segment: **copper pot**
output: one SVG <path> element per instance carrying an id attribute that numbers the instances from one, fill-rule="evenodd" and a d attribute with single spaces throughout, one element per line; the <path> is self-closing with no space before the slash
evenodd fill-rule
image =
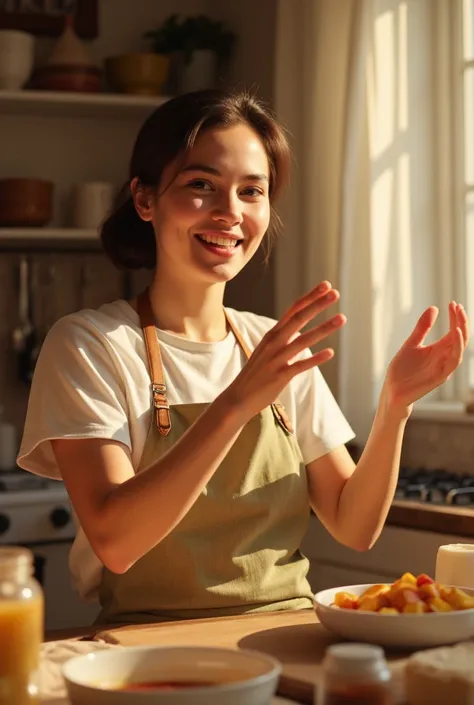
<path id="1" fill-rule="evenodd" d="M 0 180 L 0 226 L 27 227 L 44 226 L 51 220 L 53 212 L 53 200 L 54 186 L 53 182 L 40 179 L 26 178 L 8 178 Z"/>

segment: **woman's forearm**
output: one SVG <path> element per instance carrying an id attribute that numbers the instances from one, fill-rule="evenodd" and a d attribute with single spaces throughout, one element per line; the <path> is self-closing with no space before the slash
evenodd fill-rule
<path id="1" fill-rule="evenodd" d="M 170 450 L 152 466 L 119 485 L 108 496 L 100 511 L 101 558 L 116 572 L 123 572 L 170 533 L 190 509 L 225 457 L 239 435 L 246 421 L 240 411 L 220 397 L 207 409 Z"/>
<path id="2" fill-rule="evenodd" d="M 369 550 L 381 533 L 391 505 L 397 484 L 404 431 L 409 415 L 409 409 L 399 410 L 392 408 L 385 398 L 383 392 L 369 436 L 363 452 L 352 475 L 345 484 L 340 497 L 337 516 L 337 522 L 341 536 L 350 536 L 350 545 L 359 550 Z"/>

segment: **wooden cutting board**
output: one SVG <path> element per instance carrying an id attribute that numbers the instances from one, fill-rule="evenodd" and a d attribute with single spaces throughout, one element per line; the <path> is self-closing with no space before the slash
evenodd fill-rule
<path id="1" fill-rule="evenodd" d="M 290 611 L 213 619 L 192 620 L 169 623 L 139 625 L 108 629 L 96 634 L 94 638 L 125 646 L 152 645 L 194 645 L 252 649 L 274 656 L 282 663 L 283 669 L 278 690 L 278 694 L 308 705 L 313 705 L 314 691 L 320 675 L 320 665 L 327 646 L 338 641 L 320 624 L 313 610 Z M 386 653 L 394 675 L 394 687 L 395 705 L 405 705 L 403 690 L 403 671 L 406 655 Z"/>

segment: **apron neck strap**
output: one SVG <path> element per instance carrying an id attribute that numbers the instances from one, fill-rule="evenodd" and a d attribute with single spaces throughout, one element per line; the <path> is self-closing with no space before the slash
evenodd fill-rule
<path id="1" fill-rule="evenodd" d="M 147 288 L 137 296 L 137 309 L 144 335 L 151 377 L 152 396 L 156 419 L 156 425 L 161 435 L 165 436 L 169 434 L 171 426 L 170 410 L 164 378 L 163 367 L 158 338 L 156 331 L 155 320 Z M 272 405 L 272 410 L 277 421 L 288 434 L 294 433 L 292 424 L 282 404 L 277 399 Z M 229 327 L 248 360 L 251 356 L 252 352 L 226 310 L 224 309 L 226 320 Z"/>
<path id="2" fill-rule="evenodd" d="M 158 339 L 156 332 L 154 315 L 152 309 L 147 289 L 137 296 L 137 309 L 140 319 L 141 326 L 143 330 L 151 378 L 151 386 L 153 405 L 155 410 L 156 424 L 161 435 L 165 436 L 169 434 L 171 427 L 170 409 L 167 397 L 167 392 L 164 378 L 162 361 Z"/>

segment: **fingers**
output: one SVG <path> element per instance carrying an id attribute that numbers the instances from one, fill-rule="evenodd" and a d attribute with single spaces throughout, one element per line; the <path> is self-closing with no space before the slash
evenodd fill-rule
<path id="1" fill-rule="evenodd" d="M 290 320 L 295 313 L 326 294 L 332 289 L 331 283 L 325 280 L 320 283 L 313 289 L 292 304 L 281 318 L 279 322 L 283 325 Z"/>
<path id="2" fill-rule="evenodd" d="M 444 367 L 444 371 L 446 378 L 450 376 L 462 362 L 464 350 L 464 340 L 462 331 L 458 326 L 448 334 L 451 338 L 449 355 L 443 363 Z"/>
<path id="3" fill-rule="evenodd" d="M 331 348 L 325 348 L 325 349 L 315 354 L 310 357 L 292 364 L 288 368 L 292 378 L 299 374 L 315 367 L 320 366 L 332 359 L 334 356 L 334 350 Z"/>
<path id="4" fill-rule="evenodd" d="M 340 296 L 337 290 L 330 288 L 324 295 L 319 293 L 309 297 L 306 304 L 295 310 L 285 318 L 280 321 L 272 330 L 272 337 L 279 341 L 286 342 L 291 339 L 317 315 L 339 300 Z"/>
<path id="5" fill-rule="evenodd" d="M 342 314 L 336 314 L 332 318 L 320 325 L 302 334 L 297 336 L 295 340 L 284 348 L 282 352 L 282 361 L 287 362 L 293 359 L 304 350 L 320 342 L 339 329 L 347 322 L 347 318 Z"/>
<path id="6" fill-rule="evenodd" d="M 461 330 L 463 341 L 463 345 L 465 349 L 468 345 L 469 339 L 469 327 L 468 318 L 466 312 L 464 308 L 461 304 L 456 304 L 456 310 L 455 314 L 456 322 L 456 326 Z"/>
<path id="7" fill-rule="evenodd" d="M 455 301 L 451 301 L 448 306 L 449 320 L 449 326 L 450 330 L 454 330 L 457 326 L 457 305 Z"/>
<path id="8" fill-rule="evenodd" d="M 427 309 L 426 309 L 420 317 L 413 331 L 407 339 L 405 345 L 412 347 L 417 347 L 423 344 L 424 341 L 434 324 L 438 315 L 438 310 L 436 306 L 431 306 Z"/>

